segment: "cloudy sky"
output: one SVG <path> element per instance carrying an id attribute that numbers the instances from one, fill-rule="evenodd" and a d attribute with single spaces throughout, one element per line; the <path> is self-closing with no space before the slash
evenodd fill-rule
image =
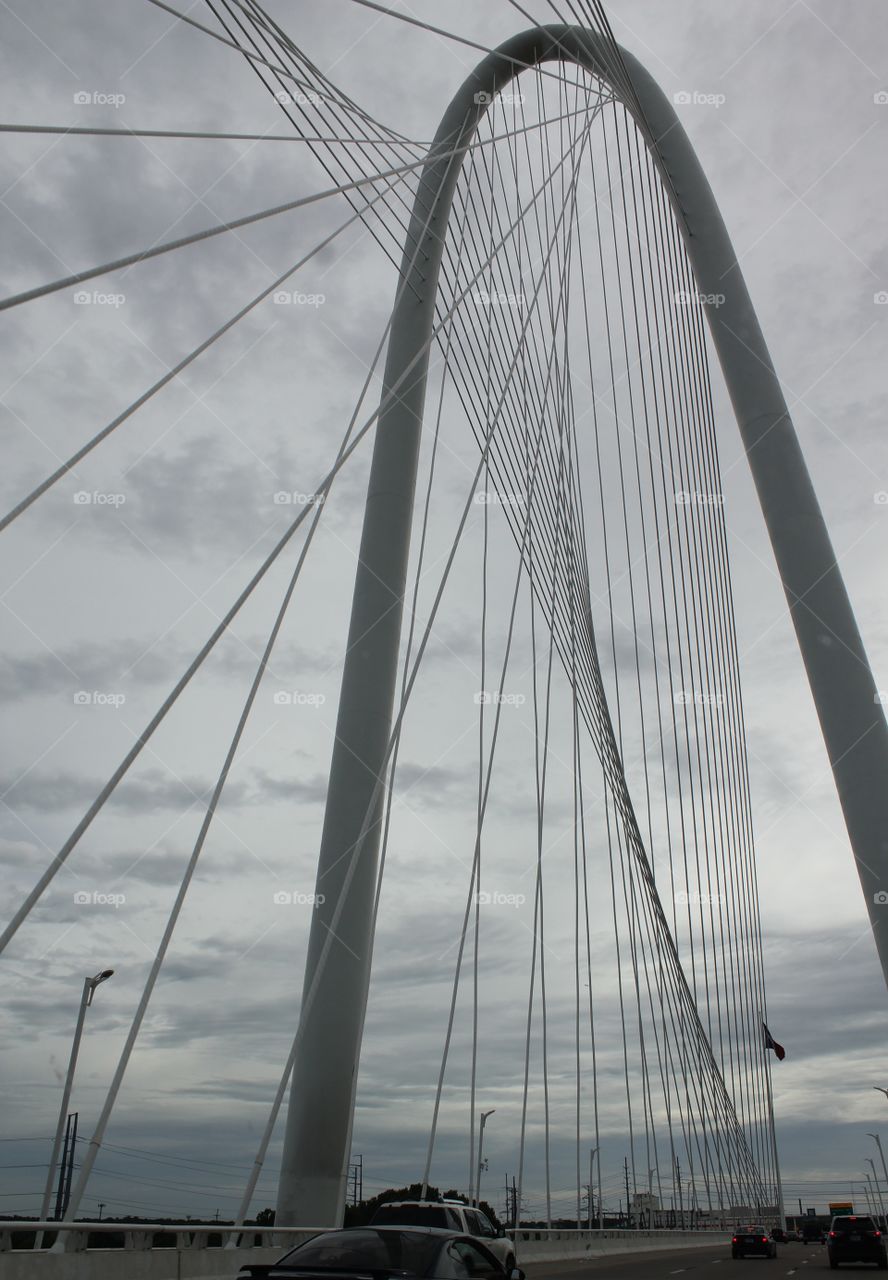
<path id="1" fill-rule="evenodd" d="M 298 287 L 315 300 L 288 307 L 264 303 L 5 532 L 2 691 L 8 707 L 0 852 L 10 914 L 293 515 L 274 493 L 313 493 L 352 414 L 389 315 L 395 272 L 373 238 L 355 226 L 309 264 Z M 888 523 L 884 367 L 888 278 L 885 232 L 888 39 L 879 0 L 612 0 L 607 9 L 617 38 L 646 64 L 669 96 L 692 95 L 677 108 L 720 202 L 795 419 L 880 688 L 888 689 L 888 612 L 884 592 Z M 85 1212 L 233 1213 L 295 1028 L 329 756 L 368 456 L 362 448 L 337 482 L 239 753 L 83 1205 Z M 717 384 L 718 430 L 746 713 L 770 1023 L 788 1055 L 773 1073 L 786 1199 L 820 1207 L 861 1178 L 884 1112 L 885 992 L 817 723 L 739 439 Z M 244 695 L 291 570 L 276 566 L 4 956 L 4 1110 L 0 1210 L 37 1211 L 83 975 L 114 967 L 90 1011 L 74 1095 L 83 1135 L 95 1121 Z M 470 693 L 478 685 L 478 589 L 468 549 L 430 649 L 421 710 L 407 725 L 397 814 L 381 907 L 354 1136 L 370 1193 L 421 1175 L 466 877 L 478 774 Z M 345 200 L 324 203 L 90 283 L 88 306 L 65 291 L 4 314 L 4 511 L 193 347 L 349 215 Z M 330 185 L 319 166 L 293 144 L 4 135 L 0 251 L 8 294 Z M 2 9 L 3 123 L 285 133 L 288 123 L 241 57 L 151 5 L 10 0 Z M 480 53 L 342 0 L 275 0 L 267 8 L 320 68 L 374 116 L 423 141 Z M 479 1106 L 498 1108 L 484 1136 L 492 1192 L 517 1170 L 517 1112 L 530 919 L 528 902 L 486 922 Z M 571 1122 L 571 988 L 554 983 L 550 996 L 556 1205 L 568 1213 L 575 1198 Z M 514 895 L 508 852 L 536 821 L 525 730 L 515 727 L 493 811 L 492 867 Z M 392 7 L 491 46 L 527 24 L 509 2 L 395 0 Z M 432 1178 L 442 1186 L 465 1186 L 466 1027 L 459 1031 Z M 445 546 L 471 443 L 453 438 L 440 481 L 446 509 L 432 526 L 436 552 Z M 607 1207 L 616 1207 L 625 1141 L 617 1108 L 604 1102 L 604 1179 Z M 528 1206 L 542 1206 L 538 1107 L 526 1181 Z M 273 1203 L 280 1146 L 277 1134 L 254 1206 Z M 560 776 L 552 790 L 554 832 L 569 825 L 568 783 Z M 493 534 L 500 565 L 512 564 L 503 531 Z M 182 10 L 213 26 L 209 7 L 185 2 Z M 528 672 L 528 634 L 517 638 L 517 666 Z M 603 1009 L 612 992 L 601 945 Z M 490 624 L 493 650 L 505 634 L 501 617 Z"/>

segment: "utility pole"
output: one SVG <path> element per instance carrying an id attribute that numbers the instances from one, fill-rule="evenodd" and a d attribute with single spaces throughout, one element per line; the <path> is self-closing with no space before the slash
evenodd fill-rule
<path id="1" fill-rule="evenodd" d="M 363 1199 L 363 1155 L 357 1154 L 349 1164 L 349 1182 L 351 1186 L 351 1199 L 354 1206 L 359 1205 Z"/>
<path id="2" fill-rule="evenodd" d="M 519 1226 L 519 1212 L 516 1181 L 513 1175 L 510 1186 L 509 1175 L 506 1175 L 505 1183 L 506 1203 L 505 1214 L 506 1220 L 510 1225 L 512 1232 L 517 1231 Z"/>
<path id="3" fill-rule="evenodd" d="M 627 1229 L 632 1229 L 632 1216 L 630 1206 L 629 1178 L 628 1163 L 628 1157 L 624 1157 L 624 1173 L 626 1194 L 627 1216 Z"/>
<path id="4" fill-rule="evenodd" d="M 683 1191 L 681 1179 L 680 1164 L 677 1156 L 675 1159 L 675 1174 L 678 1194 L 679 1222 L 680 1227 L 683 1231 L 685 1225 L 684 1220 L 683 1195 Z"/>
<path id="5" fill-rule="evenodd" d="M 99 1202 L 98 1205 L 99 1214 L 98 1215 L 98 1220 L 101 1221 L 102 1219 L 103 1210 L 105 1206 L 106 1202 Z"/>
<path id="6" fill-rule="evenodd" d="M 67 1211 L 70 1196 L 73 1177 L 74 1154 L 77 1137 L 77 1132 L 79 1112 L 72 1112 L 67 1117 L 62 1155 L 59 1167 L 59 1176 L 54 1219 L 59 1220 L 63 1219 Z"/>

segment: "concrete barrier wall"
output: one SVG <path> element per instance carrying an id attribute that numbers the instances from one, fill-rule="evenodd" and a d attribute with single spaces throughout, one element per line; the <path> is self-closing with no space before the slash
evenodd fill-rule
<path id="1" fill-rule="evenodd" d="M 520 1267 L 527 1269 L 538 1263 L 601 1257 L 613 1254 L 693 1247 L 727 1245 L 731 1235 L 726 1231 L 700 1231 L 690 1232 L 670 1231 L 575 1231 L 521 1231 L 516 1238 L 516 1251 Z"/>
<path id="2" fill-rule="evenodd" d="M 0 1254 L 0 1275 L 3 1280 L 234 1280 L 242 1266 L 250 1262 L 272 1263 L 286 1251 L 286 1246 L 226 1250 L 219 1248 L 189 1249 L 160 1248 L 149 1250 L 92 1250 L 75 1253 L 55 1253 L 11 1250 Z M 521 1231 L 516 1241 L 519 1264 L 531 1272 L 534 1264 L 599 1257 L 620 1253 L 710 1246 L 728 1242 L 726 1232 L 626 1231 L 541 1231 Z"/>

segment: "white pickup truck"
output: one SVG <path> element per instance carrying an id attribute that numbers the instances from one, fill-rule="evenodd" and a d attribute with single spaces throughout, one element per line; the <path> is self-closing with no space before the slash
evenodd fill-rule
<path id="1" fill-rule="evenodd" d="M 498 1259 L 509 1273 L 516 1265 L 513 1241 L 505 1235 L 499 1235 L 496 1229 L 483 1212 L 454 1200 L 442 1201 L 410 1201 L 388 1202 L 380 1206 L 373 1215 L 370 1225 L 403 1226 L 421 1226 L 447 1229 L 477 1238 Z"/>

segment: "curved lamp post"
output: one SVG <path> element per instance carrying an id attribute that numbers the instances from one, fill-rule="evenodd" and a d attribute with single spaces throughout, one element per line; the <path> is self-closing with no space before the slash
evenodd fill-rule
<path id="1" fill-rule="evenodd" d="M 52 1151 L 40 1212 L 40 1221 L 47 1221 L 54 1177 L 63 1138 L 63 1134 L 73 1082 L 75 1068 L 85 1020 L 86 1010 L 91 1004 L 96 987 L 114 975 L 114 970 L 108 968 L 92 977 L 85 978 L 72 1045 Z"/>

